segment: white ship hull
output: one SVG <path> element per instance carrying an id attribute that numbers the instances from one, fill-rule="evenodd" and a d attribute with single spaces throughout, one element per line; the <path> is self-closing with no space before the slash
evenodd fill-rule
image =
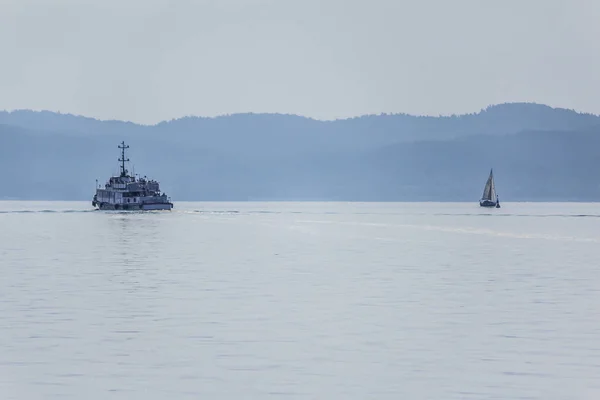
<path id="1" fill-rule="evenodd" d="M 172 203 L 157 203 L 135 204 L 118 204 L 104 203 L 100 203 L 95 206 L 100 210 L 109 210 L 140 211 L 163 210 L 170 210 L 174 207 Z"/>
<path id="2" fill-rule="evenodd" d="M 141 208 L 143 210 L 170 210 L 173 208 L 173 204 L 169 203 L 163 204 L 165 203 L 159 203 L 155 204 L 143 204 Z"/>

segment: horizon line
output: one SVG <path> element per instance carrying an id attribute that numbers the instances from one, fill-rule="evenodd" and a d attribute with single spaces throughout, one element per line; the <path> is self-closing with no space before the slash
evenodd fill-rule
<path id="1" fill-rule="evenodd" d="M 476 111 L 462 113 L 442 114 L 411 114 L 403 112 L 381 112 L 378 114 L 370 113 L 340 118 L 318 118 L 299 114 L 280 112 L 257 112 L 249 111 L 243 112 L 225 113 L 211 116 L 193 115 L 185 115 L 164 120 L 154 123 L 143 123 L 130 120 L 113 119 L 105 119 L 81 114 L 65 113 L 58 110 L 17 108 L 19 109 L 6 109 L 0 110 L 0 113 L 5 113 L 9 114 L 21 112 L 48 113 L 92 120 L 99 122 L 115 122 L 150 127 L 185 119 L 216 119 L 242 115 L 264 115 L 289 116 L 301 118 L 319 122 L 334 122 L 352 120 L 367 117 L 390 116 L 405 116 L 419 118 L 452 118 L 479 114 L 495 107 L 507 105 L 530 105 L 546 107 L 553 110 L 563 110 L 573 112 L 582 115 L 600 116 L 600 114 L 576 110 L 577 109 L 551 105 L 544 103 L 540 103 L 533 101 L 515 101 L 509 102 L 490 104 Z"/>

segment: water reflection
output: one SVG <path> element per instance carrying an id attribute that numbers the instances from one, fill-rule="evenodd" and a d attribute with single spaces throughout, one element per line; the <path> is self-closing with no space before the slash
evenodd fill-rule
<path id="1" fill-rule="evenodd" d="M 157 274 L 156 269 L 161 268 L 161 253 L 164 249 L 166 239 L 164 233 L 165 213 L 141 212 L 110 212 L 100 216 L 106 220 L 111 252 L 106 255 L 106 263 L 112 272 L 110 280 L 129 286 L 129 291 L 152 290 L 157 289 L 157 284 L 153 279 Z"/>

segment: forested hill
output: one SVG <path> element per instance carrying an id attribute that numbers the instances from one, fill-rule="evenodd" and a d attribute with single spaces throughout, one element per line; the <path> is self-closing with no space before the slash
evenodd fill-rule
<path id="1" fill-rule="evenodd" d="M 105 121 L 59 113 L 26 111 L 0 112 L 0 192 L 0 198 L 43 199 L 91 199 L 95 179 L 103 181 L 117 169 L 118 143 L 123 139 L 131 145 L 129 156 L 138 172 L 157 178 L 173 200 L 250 200 L 254 199 L 315 200 L 393 200 L 477 201 L 490 168 L 494 166 L 499 195 L 505 200 L 571 200 L 594 201 L 600 198 L 600 179 L 596 178 L 600 165 L 600 117 L 537 104 L 513 103 L 489 107 L 477 113 L 455 116 L 428 117 L 399 114 L 373 115 L 334 121 L 321 121 L 293 115 L 269 114 L 236 114 L 212 118 L 186 117 L 149 126 L 119 121 Z"/>

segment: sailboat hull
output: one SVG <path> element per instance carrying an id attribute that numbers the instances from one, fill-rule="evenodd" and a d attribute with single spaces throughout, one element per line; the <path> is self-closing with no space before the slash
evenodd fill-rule
<path id="1" fill-rule="evenodd" d="M 495 207 L 500 208 L 496 206 L 499 204 L 493 201 L 487 200 L 481 200 L 480 202 L 480 206 L 483 207 L 493 208 Z"/>

